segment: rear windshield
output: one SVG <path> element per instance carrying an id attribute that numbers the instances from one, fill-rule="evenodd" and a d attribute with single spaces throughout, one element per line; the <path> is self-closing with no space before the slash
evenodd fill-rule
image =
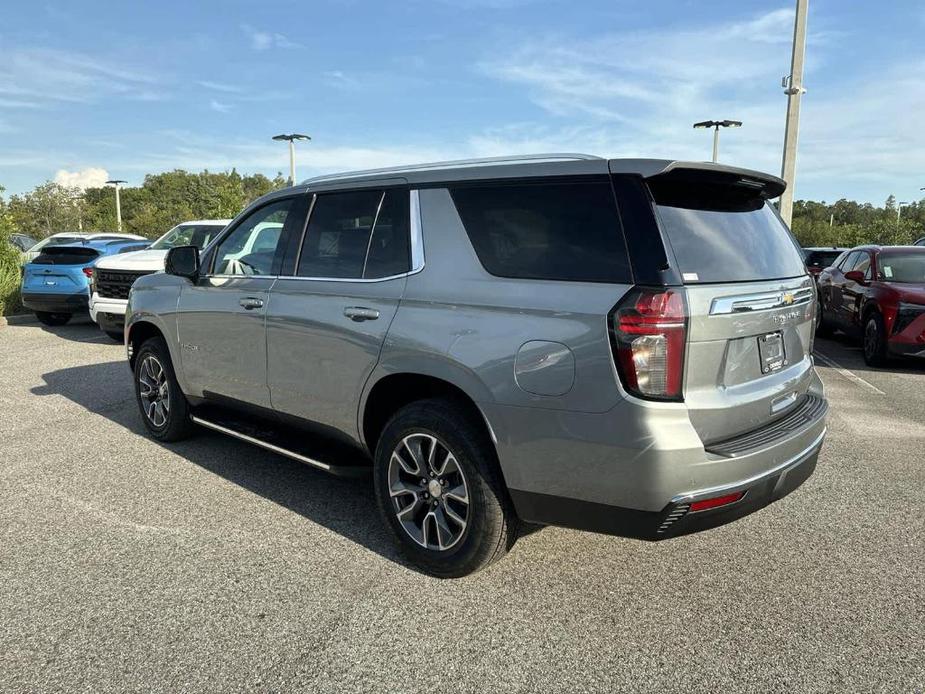
<path id="1" fill-rule="evenodd" d="M 747 187 L 674 177 L 663 180 L 649 179 L 649 185 L 656 203 L 660 224 L 668 239 L 679 264 L 685 283 L 710 282 L 757 281 L 800 276 L 805 274 L 803 258 L 787 228 L 763 198 Z"/>
<path id="2" fill-rule="evenodd" d="M 824 251 L 806 251 L 806 265 L 810 267 L 826 268 L 832 265 L 837 258 L 841 255 L 841 251 L 837 250 L 828 250 Z"/>
<path id="3" fill-rule="evenodd" d="M 878 258 L 878 279 L 882 281 L 905 283 L 925 284 L 925 253 L 902 253 L 891 252 L 880 254 Z"/>
<path id="4" fill-rule="evenodd" d="M 628 259 L 610 181 L 539 182 L 462 186 L 450 189 L 454 202 L 477 255 L 485 269 L 493 275 L 512 278 L 623 283 L 631 282 Z"/>
<path id="5" fill-rule="evenodd" d="M 32 261 L 34 264 L 55 265 L 85 265 L 92 262 L 97 258 L 99 254 L 96 250 L 89 248 L 57 246 L 49 246 L 42 250 L 40 254 Z"/>

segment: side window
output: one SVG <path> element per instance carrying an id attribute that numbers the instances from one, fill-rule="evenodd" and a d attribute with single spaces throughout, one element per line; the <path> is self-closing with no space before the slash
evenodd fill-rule
<path id="1" fill-rule="evenodd" d="M 321 194 L 317 197 L 307 229 L 296 272 L 297 276 L 308 277 L 356 279 L 367 278 L 379 278 L 407 272 L 409 267 L 409 242 L 408 191 L 365 190 L 349 192 Z"/>
<path id="2" fill-rule="evenodd" d="M 871 260 L 870 257 L 870 253 L 862 252 L 855 265 L 853 269 L 861 272 L 865 273 L 865 275 L 869 273 Z"/>
<path id="3" fill-rule="evenodd" d="M 364 278 L 371 279 L 388 277 L 408 272 L 410 268 L 410 239 L 409 194 L 404 190 L 391 190 L 385 192 L 374 227 L 363 274 Z"/>
<path id="4" fill-rule="evenodd" d="M 295 204 L 295 198 L 288 198 L 268 204 L 256 210 L 239 224 L 216 247 L 213 273 L 219 275 L 268 275 L 273 273 L 273 263 L 285 223 Z"/>
<path id="5" fill-rule="evenodd" d="M 861 252 L 855 251 L 847 254 L 839 266 L 840 271 L 843 273 L 850 271 L 858 260 Z"/>
<path id="6" fill-rule="evenodd" d="M 485 269 L 493 275 L 513 278 L 622 283 L 632 281 L 621 227 L 610 182 L 548 182 L 463 186 L 451 189 L 451 195 L 477 255 Z"/>

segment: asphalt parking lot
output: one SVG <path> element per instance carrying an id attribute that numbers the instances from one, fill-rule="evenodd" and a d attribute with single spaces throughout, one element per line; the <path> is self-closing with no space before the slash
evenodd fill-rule
<path id="1" fill-rule="evenodd" d="M 505 561 L 468 579 L 439 582 L 403 565 L 379 521 L 368 482 L 337 480 L 246 444 L 204 431 L 191 441 L 163 446 L 143 435 L 123 351 L 88 322 L 46 329 L 27 316 L 0 323 L 0 687 L 5 691 L 429 691 L 922 691 L 925 687 L 925 364 L 867 370 L 858 351 L 840 340 L 818 341 L 818 363 L 832 405 L 827 443 L 814 476 L 797 492 L 765 510 L 721 529 L 656 544 L 546 527 L 522 538 Z"/>

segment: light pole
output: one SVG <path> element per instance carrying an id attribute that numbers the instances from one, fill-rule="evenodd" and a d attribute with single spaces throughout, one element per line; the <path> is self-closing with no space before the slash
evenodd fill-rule
<path id="1" fill-rule="evenodd" d="M 714 128 L 712 162 L 718 162 L 719 138 L 719 128 L 737 128 L 742 126 L 742 121 L 726 120 L 721 121 L 712 120 L 695 123 L 693 126 L 695 129 Z"/>
<path id="2" fill-rule="evenodd" d="M 297 140 L 311 140 L 311 136 L 295 133 L 290 134 L 280 134 L 272 137 L 273 140 L 280 141 L 288 141 L 290 158 L 290 175 L 289 182 L 290 186 L 295 185 L 295 149 L 294 142 Z"/>
<path id="3" fill-rule="evenodd" d="M 901 211 L 904 206 L 908 206 L 912 203 L 909 201 L 898 202 L 897 209 L 897 222 L 899 222 L 901 218 Z"/>
<path id="4" fill-rule="evenodd" d="M 122 219 L 121 214 L 120 191 L 120 186 L 126 183 L 126 180 L 114 179 L 106 181 L 106 184 L 113 185 L 115 189 L 116 209 L 117 231 L 122 233 Z"/>
<path id="5" fill-rule="evenodd" d="M 788 101 L 781 175 L 787 185 L 780 198 L 779 211 L 785 222 L 790 225 L 792 217 L 798 135 L 801 97 L 805 90 L 803 86 L 803 71 L 805 47 L 808 0 L 796 0 L 796 12 L 794 30 L 792 61 L 790 75 L 783 78 L 784 93 L 788 95 Z"/>

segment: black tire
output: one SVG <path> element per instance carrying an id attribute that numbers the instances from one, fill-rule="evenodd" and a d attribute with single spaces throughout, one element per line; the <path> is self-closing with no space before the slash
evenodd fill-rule
<path id="1" fill-rule="evenodd" d="M 832 336 L 833 331 L 830 325 L 824 319 L 823 305 L 820 300 L 817 304 L 817 309 L 815 329 L 815 334 L 823 338 Z"/>
<path id="2" fill-rule="evenodd" d="M 104 331 L 109 338 L 115 342 L 120 343 L 124 343 L 124 333 L 121 331 Z"/>
<path id="3" fill-rule="evenodd" d="M 872 312 L 866 317 L 862 335 L 864 360 L 867 365 L 877 367 L 885 366 L 889 360 L 886 332 L 882 317 L 878 312 Z"/>
<path id="4" fill-rule="evenodd" d="M 62 326 L 66 324 L 71 320 L 72 314 L 69 313 L 55 312 L 35 311 L 36 318 L 43 324 L 47 326 Z"/>
<path id="5" fill-rule="evenodd" d="M 193 430 L 188 401 L 180 388 L 175 375 L 167 345 L 162 337 L 152 337 L 143 343 L 137 353 L 134 366 L 134 382 L 136 397 L 142 419 L 150 434 L 158 440 L 168 442 L 177 441 L 189 437 Z M 156 390 L 160 397 L 146 395 L 143 391 L 154 392 L 146 384 L 153 381 L 161 384 Z M 151 376 L 158 373 L 155 364 L 163 370 L 163 380 Z M 162 405 L 159 410 L 156 406 L 158 402 Z"/>
<path id="6" fill-rule="evenodd" d="M 412 403 L 397 411 L 386 425 L 379 439 L 374 460 L 374 479 L 376 495 L 380 511 L 405 556 L 420 569 L 437 577 L 448 578 L 460 577 L 479 571 L 505 555 L 517 538 L 517 519 L 501 476 L 494 448 L 483 425 L 475 419 L 469 409 L 449 399 L 429 399 Z M 425 502 L 427 487 L 421 482 L 421 501 L 410 492 L 394 499 L 390 493 L 390 464 L 393 452 L 410 436 L 431 437 L 455 459 L 467 491 L 468 504 L 465 517 L 466 523 L 454 544 L 444 549 L 426 547 L 412 537 L 399 520 L 399 505 L 407 502 L 407 506 L 420 503 L 425 514 L 444 510 L 453 498 L 449 493 L 441 501 L 439 510 L 434 496 Z M 433 523 L 430 527 L 439 538 L 440 531 Z M 437 457 L 431 470 L 440 463 Z M 425 532 L 423 537 L 426 544 L 428 536 Z"/>

